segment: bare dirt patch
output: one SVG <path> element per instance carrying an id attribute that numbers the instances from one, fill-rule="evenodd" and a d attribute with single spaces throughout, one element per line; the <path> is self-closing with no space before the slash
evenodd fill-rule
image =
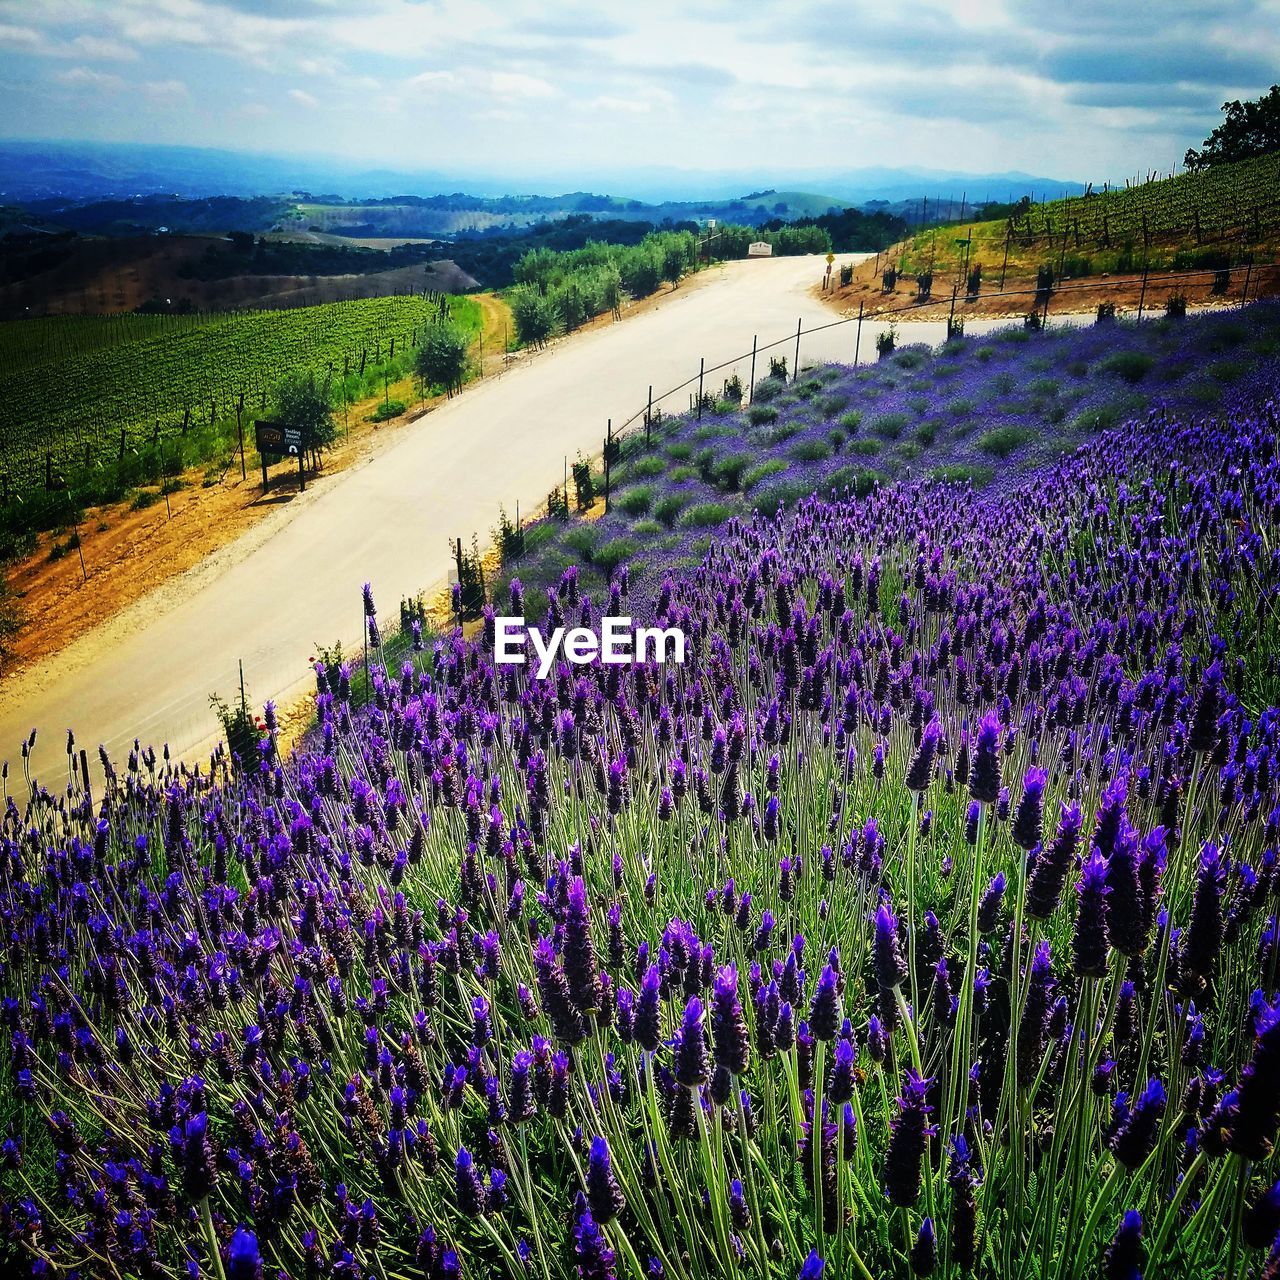
<path id="1" fill-rule="evenodd" d="M 860 303 L 865 317 L 892 315 L 904 321 L 947 320 L 952 313 L 952 288 L 957 285 L 954 309 L 955 318 L 1024 318 L 1035 306 L 1036 277 L 1008 274 L 1001 290 L 998 275 L 988 274 L 976 299 L 966 297 L 964 281 L 935 275 L 931 297 L 927 302 L 916 302 L 917 288 L 914 278 L 902 277 L 892 292 L 884 293 L 878 268 L 893 258 L 893 251 L 857 265 L 851 285 L 824 290 L 817 284 L 812 295 L 843 315 L 856 315 Z M 1136 312 L 1141 304 L 1148 313 L 1160 314 L 1172 292 L 1185 295 L 1189 309 L 1239 305 L 1246 278 L 1246 268 L 1233 268 L 1227 293 L 1214 295 L 1212 273 L 1184 277 L 1163 271 L 1150 273 L 1144 289 L 1142 273 L 1062 279 L 1049 298 L 1048 314 L 1094 313 L 1100 303 L 1114 303 L 1118 312 Z M 1248 273 L 1249 299 L 1280 294 L 1280 266 L 1256 266 Z"/>

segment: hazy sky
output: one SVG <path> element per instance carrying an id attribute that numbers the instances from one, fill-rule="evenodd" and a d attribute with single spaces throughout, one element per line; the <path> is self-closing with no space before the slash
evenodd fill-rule
<path id="1" fill-rule="evenodd" d="M 842 169 L 878 165 L 989 171 L 1017 169 L 1084 181 L 1170 167 L 1215 124 L 1223 99 L 1255 95 L 1280 76 L 1280 0 L 951 0 L 788 0 L 646 0 L 538 3 L 518 0 L 0 0 L 0 132 L 10 136 L 163 142 L 342 157 L 397 167 L 521 173 L 582 173 L 654 165 L 726 171 Z"/>

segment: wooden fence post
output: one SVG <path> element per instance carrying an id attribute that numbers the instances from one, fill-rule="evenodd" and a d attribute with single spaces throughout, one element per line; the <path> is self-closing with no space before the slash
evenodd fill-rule
<path id="1" fill-rule="evenodd" d="M 863 318 L 863 314 L 864 304 L 860 301 L 859 306 L 856 329 L 855 352 L 854 365 L 858 364 L 860 349 L 860 341 Z"/>
<path id="2" fill-rule="evenodd" d="M 799 366 L 800 360 L 800 341 L 802 326 L 802 317 L 799 317 L 797 322 L 796 341 L 794 359 L 794 365 L 792 381 L 795 382 L 798 378 L 800 370 Z"/>
<path id="3" fill-rule="evenodd" d="M 758 335 L 753 335 L 753 342 L 751 356 L 750 381 L 748 400 L 754 401 L 754 384 L 756 365 Z"/>
<path id="4" fill-rule="evenodd" d="M 698 385 L 697 416 L 697 420 L 701 421 L 702 417 L 703 403 L 703 385 L 705 362 L 705 357 L 701 357 Z"/>
<path id="5" fill-rule="evenodd" d="M 612 449 L 613 441 L 611 419 L 607 419 L 607 431 L 604 444 L 604 501 L 605 515 L 609 514 L 610 506 L 610 489 Z"/>

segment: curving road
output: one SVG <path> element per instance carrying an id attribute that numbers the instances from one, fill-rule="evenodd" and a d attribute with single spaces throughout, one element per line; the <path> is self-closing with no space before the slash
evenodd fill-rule
<path id="1" fill-rule="evenodd" d="M 80 746 L 104 744 L 113 758 L 122 759 L 135 736 L 193 761 L 208 753 L 218 733 L 208 700 L 214 691 L 230 699 L 237 688 L 237 660 L 243 660 L 248 692 L 257 705 L 271 698 L 283 704 L 310 684 L 308 661 L 318 644 L 360 645 L 362 582 L 371 581 L 383 613 L 393 617 L 400 599 L 442 584 L 449 567 L 448 538 L 491 530 L 500 504 L 532 510 L 563 477 L 565 456 L 599 451 L 607 418 L 620 423 L 644 403 L 650 382 L 662 390 L 696 374 L 700 356 L 711 367 L 750 348 L 754 332 L 763 344 L 833 320 L 833 314 L 808 294 L 826 267 L 819 257 L 733 262 L 676 290 L 639 315 L 573 337 L 440 405 L 356 467 L 317 481 L 223 549 L 47 661 L 0 683 L 0 757 L 17 761 L 21 743 L 33 727 L 40 727 L 32 771 L 51 787 L 64 776 L 66 730 L 73 727 Z M 803 338 L 800 358 L 853 360 L 852 324 Z M 899 325 L 900 341 L 941 341 L 943 324 Z M 860 356 L 874 359 L 874 321 L 863 329 Z M 670 412 L 688 407 L 687 389 L 663 406 Z M 775 349 L 793 361 L 794 336 Z M 745 382 L 750 360 L 735 366 Z M 717 389 L 727 369 L 707 381 Z"/>

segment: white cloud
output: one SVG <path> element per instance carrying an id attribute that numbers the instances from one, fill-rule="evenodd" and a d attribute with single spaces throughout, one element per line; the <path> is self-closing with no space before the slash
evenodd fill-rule
<path id="1" fill-rule="evenodd" d="M 0 47 L 36 52 L 40 51 L 43 41 L 41 34 L 33 28 L 8 24 L 0 23 Z"/>
<path id="2" fill-rule="evenodd" d="M 136 49 L 117 40 L 90 35 L 81 35 L 74 38 L 67 47 L 67 53 L 92 60 L 111 61 L 136 61 L 139 56 Z"/>
<path id="3" fill-rule="evenodd" d="M 559 96 L 561 92 L 548 82 L 540 78 L 522 73 L 506 72 L 493 72 L 488 77 L 488 87 L 491 92 L 501 96 L 528 99 L 546 99 Z"/>
<path id="4" fill-rule="evenodd" d="M 299 104 L 309 109 L 317 109 L 320 105 L 319 100 L 309 93 L 299 88 L 294 88 L 288 91 L 288 97 Z"/>
<path id="5" fill-rule="evenodd" d="M 169 79 L 161 81 L 147 81 L 142 88 L 150 100 L 160 105 L 174 106 L 189 98 L 189 90 L 185 83 L 176 79 Z"/>
<path id="6" fill-rule="evenodd" d="M 83 66 L 78 66 L 55 74 L 54 79 L 61 84 L 79 90 L 115 93 L 126 88 L 126 83 L 120 76 L 102 72 Z"/>

